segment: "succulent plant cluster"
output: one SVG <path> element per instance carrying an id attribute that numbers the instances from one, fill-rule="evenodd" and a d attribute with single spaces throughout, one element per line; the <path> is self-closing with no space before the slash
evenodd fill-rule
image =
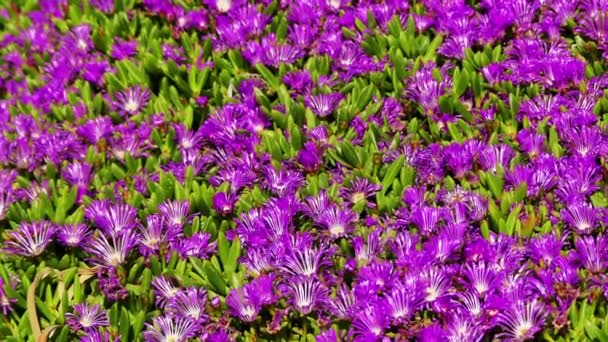
<path id="1" fill-rule="evenodd" d="M 491 341 L 495 340 L 608 341 L 608 187 L 608 99 L 605 90 L 608 86 L 608 0 L 425 0 L 417 1 L 329 0 L 0 0 L 0 340 L 13 341 L 393 341 Z"/>

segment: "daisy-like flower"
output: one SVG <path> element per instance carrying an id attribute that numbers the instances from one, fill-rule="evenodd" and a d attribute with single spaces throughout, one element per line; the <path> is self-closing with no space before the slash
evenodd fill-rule
<path id="1" fill-rule="evenodd" d="M 108 200 L 92 202 L 85 210 L 85 216 L 96 224 L 106 234 L 113 236 L 122 234 L 130 231 L 138 225 L 137 216 L 137 210 L 133 207 L 127 204 L 111 204 Z"/>
<path id="2" fill-rule="evenodd" d="M 423 234 L 428 235 L 434 231 L 438 230 L 438 224 L 442 216 L 442 213 L 440 209 L 433 207 L 424 206 L 414 210 L 410 218 L 412 222 Z"/>
<path id="3" fill-rule="evenodd" d="M 80 342 L 120 342 L 121 338 L 119 336 L 113 339 L 111 334 L 107 331 L 98 330 L 94 330 L 89 332 L 85 335 L 80 337 Z"/>
<path id="4" fill-rule="evenodd" d="M 380 240 L 381 230 L 376 230 L 367 235 L 367 242 L 361 237 L 353 237 L 352 242 L 355 254 L 355 258 L 358 264 L 366 264 L 371 261 L 375 258 L 380 256 L 382 252 L 383 246 Z"/>
<path id="5" fill-rule="evenodd" d="M 113 109 L 118 112 L 122 115 L 133 115 L 137 114 L 142 111 L 147 104 L 150 99 L 151 95 L 150 91 L 138 85 L 138 86 L 124 90 L 115 94 L 115 101 L 112 101 Z"/>
<path id="6" fill-rule="evenodd" d="M 115 43 L 112 48 L 111 57 L 117 60 L 121 60 L 126 59 L 133 56 L 137 54 L 137 48 L 138 44 L 137 41 L 125 41 L 119 38 L 117 38 Z"/>
<path id="7" fill-rule="evenodd" d="M 377 303 L 372 303 L 364 307 L 363 310 L 359 311 L 353 321 L 352 326 L 352 332 L 355 337 L 355 341 L 363 342 L 366 341 L 378 341 L 383 335 L 385 329 L 389 327 L 389 319 L 383 306 Z"/>
<path id="8" fill-rule="evenodd" d="M 187 238 L 183 238 L 175 242 L 172 247 L 177 251 L 182 258 L 194 257 L 201 258 L 207 258 L 216 250 L 217 242 L 210 242 L 211 236 L 210 234 L 202 232 L 198 232 Z"/>
<path id="9" fill-rule="evenodd" d="M 380 185 L 374 184 L 365 178 L 356 177 L 351 182 L 350 187 L 340 188 L 340 196 L 350 203 L 354 205 L 365 200 L 366 200 L 374 195 L 383 188 Z M 368 206 L 374 207 L 373 203 L 368 203 Z"/>
<path id="10" fill-rule="evenodd" d="M 395 272 L 392 262 L 378 261 L 371 264 L 360 269 L 358 277 L 358 281 L 361 285 L 365 283 L 368 288 L 372 288 L 376 291 L 387 291 L 394 283 Z"/>
<path id="11" fill-rule="evenodd" d="M 101 308 L 98 304 L 91 306 L 85 303 L 73 305 L 74 313 L 66 313 L 65 318 L 66 324 L 72 331 L 77 332 L 81 330 L 88 332 L 95 330 L 100 327 L 109 325 L 110 324 L 107 312 Z"/>
<path id="12" fill-rule="evenodd" d="M 544 323 L 546 316 L 546 314 L 542 304 L 536 300 L 530 301 L 518 301 L 505 311 L 498 314 L 497 319 L 497 324 L 503 328 L 503 332 L 496 337 L 507 339 L 514 341 L 524 341 L 533 338 L 536 333 L 540 331 Z"/>
<path id="13" fill-rule="evenodd" d="M 576 204 L 567 206 L 566 208 L 562 210 L 561 214 L 565 222 L 579 234 L 590 234 L 598 226 L 599 216 L 598 210 L 592 206 L 586 203 L 578 203 Z"/>
<path id="14" fill-rule="evenodd" d="M 189 202 L 185 201 L 172 201 L 168 200 L 158 205 L 158 209 L 160 213 L 165 219 L 168 224 L 178 227 L 182 227 L 188 214 L 189 210 Z"/>
<path id="15" fill-rule="evenodd" d="M 5 217 L 9 207 L 16 199 L 13 192 L 11 188 L 3 189 L 0 188 L 0 220 L 3 220 Z"/>
<path id="16" fill-rule="evenodd" d="M 130 230 L 122 235 L 107 237 L 103 234 L 100 234 L 84 249 L 89 253 L 93 254 L 93 262 L 100 265 L 111 266 L 115 267 L 124 263 L 131 250 L 137 243 L 138 238 L 134 231 Z"/>
<path id="17" fill-rule="evenodd" d="M 194 286 L 183 291 L 178 292 L 169 302 L 166 308 L 166 311 L 171 313 L 177 317 L 187 319 L 199 323 L 203 323 L 209 318 L 205 313 L 205 307 L 207 303 L 207 291 L 203 288 L 197 289 Z"/>
<path id="18" fill-rule="evenodd" d="M 38 256 L 43 253 L 46 248 L 52 241 L 57 229 L 55 225 L 48 221 L 39 221 L 41 222 L 28 223 L 24 222 L 20 224 L 17 230 L 9 232 L 9 236 L 5 244 L 4 251 L 9 254 L 31 257 Z"/>
<path id="19" fill-rule="evenodd" d="M 310 196 L 305 199 L 304 203 L 301 204 L 300 210 L 311 219 L 316 221 L 326 209 L 330 206 L 330 202 L 326 191 L 322 190 L 315 196 Z"/>
<path id="20" fill-rule="evenodd" d="M 253 280 L 248 284 L 246 286 L 248 292 L 255 294 L 257 303 L 262 306 L 275 304 L 279 298 L 275 293 L 275 289 L 274 282 L 275 278 L 274 274 L 270 273 L 261 276 Z"/>
<path id="21" fill-rule="evenodd" d="M 229 309 L 230 313 L 245 322 L 251 322 L 255 321 L 261 309 L 261 306 L 255 295 L 245 287 L 234 289 L 230 292 L 226 298 L 226 303 Z"/>
<path id="22" fill-rule="evenodd" d="M 85 224 L 79 223 L 81 224 L 66 224 L 58 226 L 57 237 L 58 241 L 65 246 L 70 247 L 81 247 L 88 242 L 92 232 Z"/>
<path id="23" fill-rule="evenodd" d="M 267 241 L 272 242 L 277 241 L 292 231 L 293 227 L 292 218 L 293 220 L 294 213 L 290 205 L 286 199 L 281 199 L 269 203 L 263 211 L 263 220 L 265 224 L 260 232 Z"/>
<path id="24" fill-rule="evenodd" d="M 297 160 L 298 162 L 306 172 L 313 173 L 320 169 L 323 163 L 323 151 L 312 141 L 307 141 L 299 152 L 297 156 Z"/>
<path id="25" fill-rule="evenodd" d="M 75 162 L 68 165 L 63 171 L 63 178 L 67 181 L 72 185 L 76 186 L 83 189 L 88 189 L 92 176 L 92 167 L 87 163 Z"/>
<path id="26" fill-rule="evenodd" d="M 263 55 L 262 59 L 265 64 L 278 68 L 282 64 L 289 64 L 293 63 L 303 55 L 303 51 L 297 47 L 287 43 L 279 43 L 273 35 L 262 38 L 261 44 Z"/>
<path id="27" fill-rule="evenodd" d="M 397 324 L 402 324 L 408 322 L 416 310 L 420 309 L 421 300 L 421 296 L 417 289 L 408 287 L 402 284 L 397 284 L 388 294 L 386 298 L 386 302 L 388 310 L 388 313 L 393 321 Z"/>
<path id="28" fill-rule="evenodd" d="M 324 285 L 318 280 L 311 278 L 296 277 L 289 282 L 288 287 L 288 291 L 291 303 L 297 311 L 305 315 L 306 315 L 318 308 L 318 306 L 323 305 L 327 300 L 328 296 L 328 292 Z"/>
<path id="29" fill-rule="evenodd" d="M 423 286 L 423 291 L 425 296 L 424 300 L 428 303 L 432 303 L 440 299 L 446 295 L 450 286 L 450 282 L 445 271 L 439 268 L 435 267 L 430 269 L 426 271 L 421 275 L 421 279 Z"/>
<path id="30" fill-rule="evenodd" d="M 213 204 L 215 211 L 219 213 L 222 216 L 226 216 L 231 214 L 234 208 L 234 204 L 235 204 L 237 200 L 237 195 L 231 194 L 224 192 L 219 192 L 214 195 L 213 200 Z"/>
<path id="31" fill-rule="evenodd" d="M 349 209 L 342 209 L 335 205 L 332 205 L 321 214 L 318 220 L 319 225 L 326 229 L 331 238 L 338 238 L 350 234 L 354 228 L 353 226 L 357 219 L 356 213 Z"/>
<path id="32" fill-rule="evenodd" d="M 476 291 L 479 296 L 483 296 L 487 293 L 496 290 L 502 279 L 501 274 L 494 271 L 492 267 L 488 266 L 484 263 L 477 264 L 468 264 L 464 266 L 463 273 L 467 281 L 465 285 L 472 290 Z"/>
<path id="33" fill-rule="evenodd" d="M 447 336 L 447 341 L 452 342 L 476 342 L 480 341 L 483 337 L 483 331 L 480 331 L 478 324 L 468 318 L 458 314 L 454 314 L 452 319 L 448 325 L 446 330 Z"/>
<path id="34" fill-rule="evenodd" d="M 304 101 L 306 106 L 311 109 L 313 113 L 323 118 L 327 117 L 335 111 L 339 103 L 343 98 L 342 94 L 338 93 L 333 93 L 331 94 L 327 94 L 309 95 L 305 96 Z"/>
<path id="35" fill-rule="evenodd" d="M 92 119 L 81 125 L 77 127 L 76 131 L 78 135 L 85 139 L 92 144 L 96 144 L 103 138 L 107 138 L 111 134 L 113 126 L 112 121 L 110 117 L 105 116 Z"/>
<path id="36" fill-rule="evenodd" d="M 0 312 L 2 312 L 2 314 L 6 316 L 9 312 L 13 311 L 12 304 L 17 300 L 13 298 L 10 298 L 6 295 L 4 285 L 4 280 L 1 276 L 0 279 Z"/>
<path id="37" fill-rule="evenodd" d="M 139 240 L 139 251 L 142 255 L 147 256 L 158 253 L 163 247 L 176 242 L 177 240 L 182 234 L 181 228 L 171 226 L 167 227 L 165 224 L 165 219 L 160 215 L 154 214 L 146 217 L 147 224 L 139 226 L 140 239 Z"/>
<path id="38" fill-rule="evenodd" d="M 331 264 L 331 261 L 327 258 L 329 255 L 328 250 L 323 248 L 319 249 L 311 247 L 310 248 L 298 249 L 292 250 L 284 259 L 281 268 L 286 272 L 292 275 L 308 277 L 315 277 L 322 266 L 326 266 Z"/>
<path id="39" fill-rule="evenodd" d="M 336 294 L 336 298 L 330 298 L 327 303 L 329 307 L 330 312 L 335 316 L 340 319 L 345 320 L 350 320 L 356 313 L 357 309 L 356 304 L 356 300 L 352 290 L 348 289 L 344 283 L 338 290 Z"/>
<path id="40" fill-rule="evenodd" d="M 198 326 L 196 322 L 191 319 L 172 317 L 166 315 L 153 319 L 153 324 L 146 324 L 147 328 L 143 335 L 146 342 L 184 342 L 193 337 L 198 331 Z"/>
<path id="41" fill-rule="evenodd" d="M 154 290 L 155 299 L 155 303 L 159 308 L 163 308 L 180 292 L 180 288 L 176 286 L 171 280 L 163 276 L 159 276 L 151 281 L 151 285 Z"/>
<path id="42" fill-rule="evenodd" d="M 509 169 L 509 165 L 511 161 L 515 156 L 515 153 L 509 145 L 505 144 L 498 144 L 496 145 L 491 145 L 482 151 L 479 157 L 479 161 L 482 167 L 487 171 L 496 172 L 499 166 L 502 166 L 505 170 Z"/>
<path id="43" fill-rule="evenodd" d="M 593 273 L 603 273 L 608 265 L 607 261 L 608 241 L 603 235 L 600 235 L 595 238 L 591 236 L 585 236 L 576 240 L 574 254 L 582 266 L 587 270 Z"/>

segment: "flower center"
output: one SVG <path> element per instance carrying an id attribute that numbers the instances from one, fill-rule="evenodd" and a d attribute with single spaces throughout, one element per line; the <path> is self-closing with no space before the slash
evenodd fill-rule
<path id="1" fill-rule="evenodd" d="M 351 201 L 354 203 L 357 203 L 365 199 L 365 194 L 362 192 L 355 192 L 357 193 L 353 193 L 351 197 Z"/>
<path id="2" fill-rule="evenodd" d="M 137 111 L 139 107 L 139 103 L 135 99 L 131 98 L 125 103 L 124 107 L 127 112 L 131 112 L 132 113 Z"/>
<path id="3" fill-rule="evenodd" d="M 216 5 L 219 11 L 222 12 L 226 12 L 229 10 L 230 10 L 232 3 L 231 5 L 231 0 L 218 0 L 216 3 Z"/>
<path id="4" fill-rule="evenodd" d="M 329 227 L 329 231 L 332 236 L 338 236 L 344 233 L 345 231 L 345 227 L 341 224 L 334 224 Z"/>

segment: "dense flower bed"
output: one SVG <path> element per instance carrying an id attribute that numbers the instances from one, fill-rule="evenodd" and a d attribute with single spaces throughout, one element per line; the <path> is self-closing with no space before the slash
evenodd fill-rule
<path id="1" fill-rule="evenodd" d="M 496 340 L 608 341 L 608 261 L 607 114 L 608 0 L 359 1 L 355 0 L 179 0 L 0 0 L 0 314 L 1 341 L 173 341 L 389 341 L 487 341 Z"/>

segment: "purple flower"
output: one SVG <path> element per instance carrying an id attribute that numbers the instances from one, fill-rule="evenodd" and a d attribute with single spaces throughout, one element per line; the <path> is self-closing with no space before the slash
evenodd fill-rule
<path id="1" fill-rule="evenodd" d="M 324 285 L 320 281 L 313 278 L 299 277 L 295 277 L 287 281 L 289 299 L 295 310 L 302 314 L 306 315 L 324 305 L 327 300 L 328 292 Z"/>
<path id="2" fill-rule="evenodd" d="M 182 258 L 194 257 L 201 258 L 208 258 L 216 249 L 216 242 L 210 242 L 211 235 L 207 233 L 199 232 L 194 234 L 190 237 L 183 238 L 174 244 L 173 248 L 176 249 L 179 254 Z"/>
<path id="3" fill-rule="evenodd" d="M 310 248 L 296 249 L 291 250 L 284 258 L 281 268 L 286 272 L 294 276 L 315 277 L 318 273 L 321 267 L 331 265 L 329 258 L 331 256 L 329 250 L 324 248 L 317 249 L 319 248 L 308 247 Z"/>
<path id="4" fill-rule="evenodd" d="M 363 201 L 367 201 L 367 199 L 373 196 L 383 188 L 379 185 L 370 182 L 365 178 L 355 177 L 351 182 L 349 186 L 345 188 L 341 188 L 339 192 L 341 197 L 353 205 Z M 368 207 L 375 207 L 374 203 L 368 203 Z"/>
<path id="5" fill-rule="evenodd" d="M 546 314 L 542 304 L 536 300 L 530 301 L 518 301 L 505 311 L 498 314 L 497 319 L 498 325 L 503 328 L 503 332 L 496 337 L 511 339 L 515 341 L 522 341 L 533 338 L 535 334 L 541 330 L 545 322 Z"/>
<path id="6" fill-rule="evenodd" d="M 479 161 L 484 169 L 489 171 L 496 172 L 498 167 L 502 166 L 503 169 L 507 170 L 509 169 L 509 165 L 515 154 L 514 150 L 508 145 L 502 144 L 488 146 L 481 154 Z"/>
<path id="7" fill-rule="evenodd" d="M 306 172 L 313 173 L 317 171 L 322 167 L 323 163 L 323 152 L 313 141 L 309 141 L 304 144 L 302 149 L 298 152 L 297 159 L 298 162 Z"/>
<path id="8" fill-rule="evenodd" d="M 100 117 L 88 121 L 77 128 L 77 133 L 84 138 L 91 144 L 96 144 L 103 138 L 107 138 L 111 134 L 113 127 L 112 123 L 111 118 L 107 117 Z"/>
<path id="9" fill-rule="evenodd" d="M 433 207 L 424 206 L 416 209 L 412 213 L 410 219 L 413 224 L 419 229 L 422 234 L 428 235 L 437 230 L 438 224 L 442 218 L 442 213 L 441 209 Z"/>
<path id="10" fill-rule="evenodd" d="M 82 247 L 88 244 L 90 238 L 92 234 L 92 232 L 86 225 L 81 223 L 82 224 L 66 224 L 58 226 L 57 237 L 58 241 L 65 246 L 72 247 Z"/>
<path id="11" fill-rule="evenodd" d="M 3 315 L 7 316 L 9 312 L 13 311 L 12 304 L 12 303 L 16 302 L 16 299 L 8 297 L 5 292 L 5 285 L 4 280 L 1 276 L 0 279 L 0 309 Z"/>
<path id="12" fill-rule="evenodd" d="M 462 271 L 466 281 L 466 287 L 473 291 L 476 291 L 478 295 L 482 297 L 488 293 L 497 290 L 499 285 L 502 280 L 501 274 L 495 272 L 492 266 L 488 266 L 484 263 L 479 263 L 477 264 L 468 264 L 464 266 Z"/>
<path id="13" fill-rule="evenodd" d="M 598 227 L 599 215 L 598 209 L 586 203 L 579 203 L 567 206 L 566 208 L 562 210 L 561 214 L 565 222 L 579 234 L 588 234 L 592 233 L 594 229 Z"/>
<path id="14" fill-rule="evenodd" d="M 585 236 L 580 238 L 575 241 L 575 249 L 574 254 L 580 264 L 588 271 L 594 274 L 603 273 L 608 265 L 607 262 L 608 240 L 602 235 L 600 235 L 595 238 L 591 236 Z"/>
<path id="15" fill-rule="evenodd" d="M 94 330 L 86 333 L 88 334 L 80 337 L 80 342 L 120 342 L 121 338 L 120 339 L 120 335 L 112 339 L 112 335 L 107 331 L 98 330 Z"/>
<path id="16" fill-rule="evenodd" d="M 180 288 L 174 285 L 174 284 L 171 280 L 164 276 L 160 276 L 155 278 L 151 281 L 151 285 L 154 290 L 154 294 L 156 298 L 155 303 L 157 307 L 161 308 L 165 308 L 175 297 L 180 292 Z"/>
<path id="17" fill-rule="evenodd" d="M 213 205 L 215 210 L 222 216 L 227 216 L 232 214 L 237 197 L 234 195 L 223 192 L 219 192 L 214 195 L 213 200 Z"/>
<path id="18" fill-rule="evenodd" d="M 137 54 L 137 48 L 138 44 L 137 41 L 124 41 L 118 37 L 116 42 L 113 46 L 111 54 L 111 57 L 117 60 L 121 60 L 126 59 L 133 56 Z"/>
<path id="19" fill-rule="evenodd" d="M 9 208 L 9 207 L 16 199 L 12 190 L 10 187 L 8 187 L 5 189 L 0 188 L 0 221 L 4 219 Z"/>
<path id="20" fill-rule="evenodd" d="M 87 24 L 82 24 L 75 27 L 65 36 L 64 35 L 63 47 L 65 51 L 69 51 L 68 54 L 73 51 L 83 53 L 88 53 L 91 48 L 93 47 L 93 43 L 90 37 L 91 29 Z"/>
<path id="21" fill-rule="evenodd" d="M 17 229 L 17 230 L 9 232 L 8 238 L 5 242 L 4 251 L 9 254 L 31 257 L 38 256 L 43 253 L 46 248 L 51 242 L 57 230 L 57 227 L 49 221 L 41 221 L 39 222 L 29 223 L 25 222 L 21 223 Z"/>
<path id="22" fill-rule="evenodd" d="M 303 56 L 303 52 L 299 48 L 286 43 L 278 43 L 273 35 L 262 38 L 261 48 L 264 54 L 263 57 L 263 61 L 266 65 L 270 65 L 277 68 L 282 64 L 291 64 Z"/>
<path id="23" fill-rule="evenodd" d="M 189 202 L 185 201 L 172 201 L 168 200 L 158 205 L 158 209 L 160 213 L 168 224 L 170 226 L 178 227 L 182 227 L 184 224 L 190 208 Z"/>
<path id="24" fill-rule="evenodd" d="M 448 293 L 450 287 L 450 283 L 447 272 L 443 269 L 438 267 L 434 267 L 423 272 L 420 279 L 423 286 L 422 288 L 425 297 L 424 300 L 428 303 L 433 303 L 445 297 Z"/>
<path id="25" fill-rule="evenodd" d="M 443 68 L 438 72 L 442 76 L 442 80 L 438 80 L 433 76 L 434 66 L 432 63 L 424 66 L 413 75 L 410 80 L 410 84 L 406 92 L 406 96 L 417 103 L 421 106 L 425 115 L 434 114 L 438 110 L 439 104 L 439 98 L 446 93 L 446 91 L 452 87 L 452 78 L 447 75 L 447 68 Z"/>
<path id="26" fill-rule="evenodd" d="M 96 264 L 115 267 L 123 264 L 134 246 L 138 243 L 138 238 L 134 231 L 131 230 L 123 234 L 116 236 L 112 236 L 108 237 L 104 234 L 100 234 L 84 249 L 89 253 L 93 255 L 91 260 Z"/>
<path id="27" fill-rule="evenodd" d="M 330 202 L 326 191 L 322 190 L 315 196 L 310 196 L 306 198 L 300 209 L 304 214 L 315 221 L 319 221 L 318 220 L 322 213 L 326 211 L 330 206 Z"/>
<path id="28" fill-rule="evenodd" d="M 477 322 L 473 321 L 468 317 L 460 315 L 455 313 L 449 323 L 446 330 L 445 329 L 447 340 L 450 341 L 465 341 L 470 342 L 481 341 L 484 335 L 482 330 Z"/>
<path id="29" fill-rule="evenodd" d="M 354 336 L 356 341 L 362 342 L 365 341 L 378 341 L 384 334 L 385 329 L 389 328 L 389 320 L 384 307 L 379 303 L 368 303 L 362 310 L 358 311 L 352 323 L 352 328 L 351 332 Z"/>
<path id="30" fill-rule="evenodd" d="M 151 94 L 149 90 L 145 89 L 138 85 L 138 86 L 124 90 L 115 94 L 115 101 L 112 101 L 113 109 L 118 112 L 122 115 L 134 115 L 140 113 L 148 103 L 150 99 Z"/>
<path id="31" fill-rule="evenodd" d="M 110 322 L 106 311 L 101 308 L 98 304 L 91 306 L 85 303 L 77 304 L 73 306 L 75 313 L 66 313 L 65 318 L 66 324 L 72 331 L 77 332 L 81 330 L 88 332 L 93 331 L 102 326 L 109 326 Z"/>
<path id="32" fill-rule="evenodd" d="M 341 209 L 336 205 L 332 205 L 321 214 L 318 219 L 318 224 L 327 230 L 328 235 L 333 239 L 345 236 L 351 233 L 354 229 L 354 224 L 358 218 L 356 213 L 349 209 Z"/>
<path id="33" fill-rule="evenodd" d="M 174 315 L 175 317 L 187 319 L 199 323 L 203 323 L 209 318 L 205 313 L 205 307 L 207 303 L 207 291 L 203 288 L 198 289 L 194 287 L 192 287 L 179 292 L 171 299 L 166 307 L 166 311 Z"/>
<path id="34" fill-rule="evenodd" d="M 103 12 L 107 14 L 112 13 L 114 10 L 114 1 L 112 0 L 90 0 L 90 4 L 94 7 Z"/>
<path id="35" fill-rule="evenodd" d="M 138 225 L 137 214 L 137 210 L 133 207 L 127 204 L 112 204 L 106 200 L 101 201 L 95 201 L 85 208 L 85 217 L 86 217 L 97 225 L 106 234 L 113 236 L 122 234 L 131 230 Z"/>
<path id="36" fill-rule="evenodd" d="M 416 288 L 407 286 L 402 284 L 398 284 L 392 287 L 394 288 L 387 294 L 386 301 L 387 311 L 390 317 L 395 324 L 401 324 L 409 322 L 409 321 L 413 315 L 421 306 L 422 297 L 420 293 Z"/>
<path id="37" fill-rule="evenodd" d="M 128 295 L 128 292 L 125 288 L 121 283 L 117 275 L 115 267 L 102 267 L 97 270 L 98 285 L 99 289 L 107 300 L 113 302 L 125 299 Z"/>
<path id="38" fill-rule="evenodd" d="M 211 8 L 218 11 L 218 12 L 225 13 L 237 8 L 238 8 L 243 4 L 243 0 L 204 0 L 204 3 Z"/>
<path id="39" fill-rule="evenodd" d="M 226 303 L 229 309 L 230 313 L 245 322 L 253 322 L 257 317 L 261 308 L 261 307 L 255 293 L 252 293 L 245 287 L 231 290 L 226 299 Z"/>
<path id="40" fill-rule="evenodd" d="M 324 118 L 328 116 L 333 113 L 336 109 L 339 103 L 343 99 L 343 95 L 339 93 L 332 93 L 330 94 L 308 95 L 305 96 L 304 101 L 305 105 L 313 111 L 317 116 Z"/>
<path id="41" fill-rule="evenodd" d="M 267 188 L 280 197 L 284 197 L 292 193 L 304 184 L 304 180 L 301 174 L 295 171 L 284 169 L 277 171 L 271 164 L 264 169 L 265 187 Z"/>
<path id="42" fill-rule="evenodd" d="M 306 69 L 302 71 L 296 71 L 287 73 L 283 78 L 283 82 L 293 90 L 299 94 L 304 94 L 310 91 L 312 84 L 312 80 L 310 74 Z"/>
<path id="43" fill-rule="evenodd" d="M 180 227 L 171 226 L 167 226 L 163 217 L 157 214 L 146 216 L 146 226 L 140 225 L 139 230 L 140 235 L 139 244 L 139 252 L 146 257 L 158 253 L 165 248 L 178 241 L 176 240 L 181 237 L 182 231 Z"/>
<path id="44" fill-rule="evenodd" d="M 144 340 L 147 342 L 160 342 L 175 341 L 184 342 L 193 337 L 198 331 L 198 326 L 196 322 L 190 319 L 174 317 L 166 315 L 153 319 L 153 324 L 146 323 L 146 330 L 143 334 Z"/>

